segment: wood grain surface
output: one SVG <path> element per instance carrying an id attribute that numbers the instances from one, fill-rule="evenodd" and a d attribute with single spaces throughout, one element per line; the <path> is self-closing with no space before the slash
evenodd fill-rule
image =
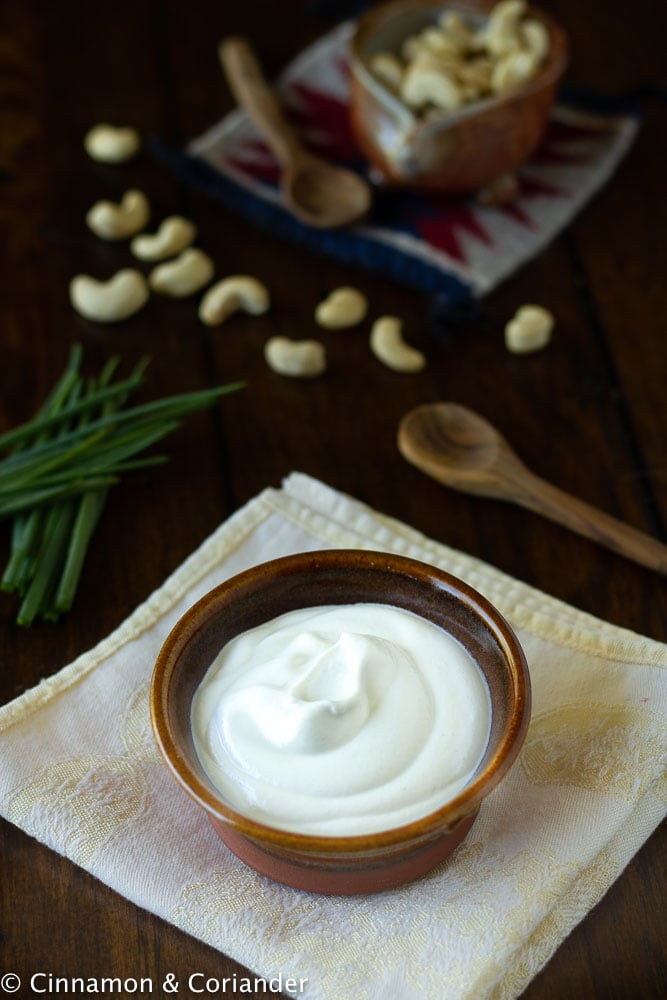
<path id="1" fill-rule="evenodd" d="M 270 76 L 349 11 L 351 4 L 125 0 L 4 0 L 0 6 L 0 430 L 30 418 L 63 367 L 72 341 L 82 342 L 91 372 L 114 351 L 128 364 L 147 352 L 152 358 L 145 398 L 244 378 L 249 388 L 224 400 L 216 412 L 195 417 L 169 441 L 170 464 L 129 477 L 110 497 L 72 614 L 55 627 L 16 628 L 14 600 L 0 599 L 0 702 L 10 700 L 102 639 L 151 593 L 214 528 L 240 505 L 293 470 L 301 470 L 594 615 L 667 642 L 667 580 L 538 517 L 504 503 L 451 492 L 406 463 L 395 447 L 400 417 L 420 403 L 450 398 L 480 411 L 499 426 L 535 473 L 648 533 L 667 542 L 667 336 L 665 136 L 667 109 L 655 92 L 666 88 L 667 5 L 648 0 L 595 4 L 564 0 L 543 4 L 572 36 L 568 83 L 616 94 L 638 92 L 643 119 L 637 140 L 616 174 L 559 238 L 484 300 L 488 319 L 440 343 L 430 337 L 428 297 L 279 241 L 183 186 L 146 155 L 120 168 L 96 164 L 83 154 L 82 136 L 97 121 L 126 122 L 179 146 L 202 132 L 234 105 L 218 66 L 217 44 L 225 34 L 247 34 Z M 161 976 L 172 970 L 182 982 L 195 970 L 218 977 L 240 970 L 233 962 L 113 893 L 90 876 L 2 821 L 0 828 L 0 972 L 56 971 L 60 976 Z M 84 214 L 101 193 L 120 196 L 129 185 L 150 192 L 156 218 L 180 211 L 197 221 L 200 245 L 215 259 L 219 273 L 253 273 L 271 285 L 275 307 L 263 318 L 238 317 L 232 327 L 209 331 L 199 324 L 192 303 L 152 299 L 149 308 L 118 328 L 96 326 L 73 313 L 66 289 L 74 273 L 113 273 L 119 249 L 94 238 L 84 227 Z M 665 826 L 645 845 L 594 911 L 579 925 L 524 993 L 525 1000 L 657 1000 L 665 995 Z M 424 373 L 401 377 L 369 361 L 365 338 L 342 332 L 332 347 L 327 377 L 303 384 L 274 375 L 262 360 L 262 346 L 269 335 L 313 336 L 313 307 L 329 290 L 344 283 L 361 286 L 379 311 L 405 317 L 405 336 L 429 356 Z M 558 325 L 548 350 L 520 358 L 505 351 L 502 325 L 524 302 L 537 302 L 553 310 Z M 8 531 L 0 531 L 0 559 L 8 555 Z"/>

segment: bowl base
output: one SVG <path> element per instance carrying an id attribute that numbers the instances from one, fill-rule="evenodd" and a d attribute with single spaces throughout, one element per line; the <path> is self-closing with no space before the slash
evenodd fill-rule
<path id="1" fill-rule="evenodd" d="M 373 893 L 388 890 L 415 880 L 434 868 L 450 855 L 467 836 L 478 814 L 478 810 L 464 818 L 450 833 L 439 837 L 405 857 L 366 865 L 325 867 L 325 862 L 317 862 L 311 866 L 276 856 L 228 826 L 209 817 L 214 828 L 226 845 L 240 860 L 259 873 L 289 887 L 330 895 L 349 895 Z"/>

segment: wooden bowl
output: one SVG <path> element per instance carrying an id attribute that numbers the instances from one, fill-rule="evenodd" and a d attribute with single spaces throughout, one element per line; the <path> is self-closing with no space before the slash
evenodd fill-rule
<path id="1" fill-rule="evenodd" d="M 433 23 L 444 10 L 456 11 L 478 22 L 494 5 L 483 0 L 459 0 L 453 3 L 437 3 L 424 0 L 399 0 L 371 8 L 359 21 L 350 42 L 351 97 L 350 108 L 352 127 L 362 151 L 386 184 L 459 194 L 483 189 L 514 170 L 529 157 L 539 143 L 545 131 L 559 81 L 568 63 L 568 37 L 547 14 L 529 7 L 530 16 L 541 20 L 551 35 L 549 55 L 535 78 L 503 95 L 484 98 L 463 106 L 459 111 L 429 120 L 420 119 L 371 73 L 370 61 L 377 52 L 399 52 L 402 41 Z"/>
<path id="2" fill-rule="evenodd" d="M 224 843 L 243 861 L 261 873 L 290 886 L 323 893 L 349 894 L 379 891 L 410 881 L 437 865 L 452 852 L 470 830 L 483 800 L 509 770 L 524 739 L 530 712 L 530 683 L 525 659 L 514 633 L 499 612 L 470 586 L 429 565 L 391 554 L 354 550 L 326 550 L 276 559 L 241 573 L 205 595 L 178 622 L 166 640 L 155 665 L 150 696 L 152 723 L 157 744 L 176 780 L 204 810 Z M 462 643 L 482 669 L 491 694 L 492 717 L 490 739 L 483 758 L 471 781 L 456 797 L 431 814 L 404 826 L 366 835 L 326 837 L 290 832 L 257 822 L 231 807 L 210 781 L 198 760 L 191 731 L 191 705 L 195 691 L 219 650 L 236 635 L 291 610 L 321 605 L 359 602 L 384 603 L 407 609 L 441 626 Z"/>

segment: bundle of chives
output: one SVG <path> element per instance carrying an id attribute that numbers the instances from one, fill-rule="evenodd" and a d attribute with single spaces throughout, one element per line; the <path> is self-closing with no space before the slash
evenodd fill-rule
<path id="1" fill-rule="evenodd" d="M 72 607 L 88 548 L 103 509 L 108 491 L 124 471 L 153 466 L 167 461 L 165 456 L 134 457 L 178 428 L 186 416 L 213 405 L 221 396 L 242 386 L 240 382 L 207 390 L 192 392 L 126 408 L 129 395 L 141 385 L 147 362 L 143 359 L 127 379 L 112 383 L 119 359 L 111 358 L 96 380 L 85 380 L 80 371 L 82 352 L 79 345 L 74 346 L 64 372 L 37 415 L 31 421 L 0 436 L 0 452 L 11 451 L 0 463 L 0 519 L 12 519 L 10 554 L 0 585 L 5 591 L 19 594 L 22 600 L 16 622 L 28 627 L 39 617 L 53 622 Z"/>

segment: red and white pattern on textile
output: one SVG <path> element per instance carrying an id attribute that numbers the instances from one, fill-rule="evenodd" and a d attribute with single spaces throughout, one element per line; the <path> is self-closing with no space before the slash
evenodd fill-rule
<path id="1" fill-rule="evenodd" d="M 468 286 L 474 296 L 481 296 L 544 248 L 608 179 L 631 144 L 639 124 L 632 115 L 604 116 L 585 113 L 560 105 L 555 108 L 543 143 L 519 172 L 519 196 L 509 205 L 494 208 L 482 206 L 474 200 L 397 192 L 382 195 L 369 222 L 353 228 L 369 242 L 413 258 L 453 276 Z M 289 115 L 308 144 L 331 159 L 362 169 L 366 168 L 349 126 L 346 46 L 353 24 L 346 22 L 306 49 L 294 60 L 280 78 L 279 89 Z M 279 205 L 277 164 L 246 115 L 237 109 L 190 144 L 188 151 L 207 162 L 250 194 Z"/>

